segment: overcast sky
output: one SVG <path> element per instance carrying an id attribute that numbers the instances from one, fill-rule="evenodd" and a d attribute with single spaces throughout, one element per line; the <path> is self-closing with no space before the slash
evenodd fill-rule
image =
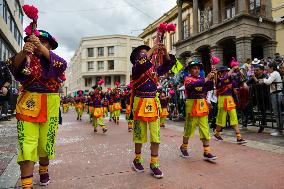
<path id="1" fill-rule="evenodd" d="M 59 43 L 59 47 L 55 52 L 60 55 L 68 61 L 69 61 L 78 46 L 79 42 L 82 37 L 91 36 L 117 34 L 123 34 L 136 36 L 140 34 L 147 25 L 151 23 L 173 7 L 175 6 L 177 0 L 25 0 L 25 4 L 34 5 L 39 9 L 39 13 L 38 28 L 49 31 L 56 38 Z M 25 15 L 24 29 L 30 21 Z"/>

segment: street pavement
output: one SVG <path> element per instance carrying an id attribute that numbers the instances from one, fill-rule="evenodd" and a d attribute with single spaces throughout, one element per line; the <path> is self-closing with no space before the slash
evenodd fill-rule
<path id="1" fill-rule="evenodd" d="M 92 188 L 105 189 L 109 188 L 126 189 L 157 189 L 161 188 L 178 189 L 250 189 L 281 189 L 284 185 L 284 156 L 283 137 L 271 137 L 269 133 L 257 134 L 252 127 L 247 131 L 243 132 L 243 136 L 248 140 L 248 145 L 239 145 L 235 144 L 232 130 L 228 129 L 224 130 L 225 142 L 218 142 L 211 139 L 212 153 L 218 156 L 216 163 L 205 162 L 202 158 L 202 146 L 197 132 L 195 137 L 189 141 L 191 152 L 189 160 L 179 157 L 179 147 L 182 141 L 182 122 L 168 122 L 166 129 L 161 129 L 160 164 L 165 176 L 161 179 L 153 178 L 150 173 L 149 166 L 150 152 L 148 143 L 143 146 L 143 152 L 145 173 L 137 173 L 133 171 L 130 165 L 134 156 L 134 149 L 132 141 L 132 133 L 127 132 L 127 125 L 125 119 L 122 117 L 120 125 L 116 125 L 106 119 L 105 121 L 108 126 L 108 132 L 104 135 L 99 127 L 98 133 L 94 133 L 87 114 L 84 114 L 82 122 L 76 120 L 76 115 L 74 110 L 70 110 L 69 113 L 63 115 L 63 125 L 59 127 L 57 139 L 56 159 L 52 161 L 49 170 L 51 178 L 51 183 L 45 188 L 49 189 L 74 188 L 94 189 Z M 38 164 L 34 176 L 34 188 L 44 188 L 39 186 L 39 176 L 37 172 Z M 20 182 L 18 181 L 16 188 L 20 188 Z"/>
<path id="2" fill-rule="evenodd" d="M 16 119 L 12 119 L 11 121 L 1 121 L 0 124 L 0 177 L 4 171 L 11 160 L 16 154 L 17 150 L 17 136 L 16 123 Z"/>

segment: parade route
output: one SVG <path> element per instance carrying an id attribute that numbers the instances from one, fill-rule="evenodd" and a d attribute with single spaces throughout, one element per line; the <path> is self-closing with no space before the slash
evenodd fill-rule
<path id="1" fill-rule="evenodd" d="M 163 179 L 158 180 L 151 176 L 149 169 L 149 143 L 143 146 L 143 152 L 145 173 L 136 173 L 130 166 L 134 156 L 132 138 L 132 133 L 127 132 L 127 124 L 123 118 L 118 126 L 106 120 L 109 131 L 103 135 L 101 130 L 95 134 L 86 114 L 84 114 L 82 122 L 76 121 L 75 110 L 70 110 L 69 113 L 63 115 L 64 124 L 59 129 L 57 139 L 57 154 L 56 159 L 51 162 L 50 170 L 51 182 L 46 188 L 50 189 L 71 188 L 81 188 L 88 189 L 97 188 L 101 189 L 106 188 L 129 189 L 151 188 L 188 189 L 223 189 L 227 188 L 234 189 L 252 188 L 263 189 L 280 189 L 284 184 L 284 155 L 280 150 L 278 154 L 267 150 L 257 149 L 249 146 L 251 141 L 248 141 L 248 146 L 242 146 L 229 142 L 218 142 L 211 139 L 212 152 L 218 156 L 216 163 L 211 163 L 207 162 L 202 159 L 202 145 L 197 134 L 189 143 L 191 150 L 190 159 L 184 159 L 179 156 L 179 148 L 182 138 L 182 128 L 173 122 L 169 122 L 166 129 L 161 129 L 161 137 L 162 141 L 160 153 L 160 164 L 165 176 Z M 34 188 L 44 188 L 39 186 L 39 176 L 36 170 L 34 173 Z M 20 181 L 16 186 L 20 188 Z M 227 140 L 231 140 L 228 136 Z"/>

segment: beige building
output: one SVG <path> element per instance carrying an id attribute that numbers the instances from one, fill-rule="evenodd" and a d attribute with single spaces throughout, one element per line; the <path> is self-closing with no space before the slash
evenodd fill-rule
<path id="1" fill-rule="evenodd" d="M 0 0 L 0 59 L 1 61 L 5 60 L 21 50 L 22 45 L 23 41 L 23 13 L 22 8 L 21 8 L 24 2 L 24 0 Z M 15 81 L 13 81 L 12 85 L 13 87 L 17 87 Z"/>
<path id="2" fill-rule="evenodd" d="M 280 55 L 284 55 L 284 0 L 272 0 L 272 15 L 273 19 L 276 23 L 276 39 L 277 43 L 276 52 L 280 53 Z"/>
<path id="3" fill-rule="evenodd" d="M 186 58 L 193 57 L 201 58 L 207 72 L 211 69 L 209 52 L 213 50 L 215 55 L 220 58 L 222 64 L 229 65 L 233 56 L 243 63 L 248 58 L 262 58 L 275 55 L 277 43 L 275 28 L 277 24 L 273 21 L 272 14 L 272 0 L 177 0 L 177 6 L 165 14 L 155 22 L 149 25 L 140 36 L 147 43 L 151 44 L 151 39 L 153 36 L 153 32 L 160 22 L 172 22 L 177 24 L 176 42 L 174 43 L 176 55 L 182 62 L 186 62 Z M 149 30 L 152 26 L 153 30 Z M 169 38 L 164 41 L 172 39 Z"/>
<path id="4" fill-rule="evenodd" d="M 120 82 L 122 84 L 126 84 L 130 83 L 132 66 L 129 59 L 132 49 L 144 43 L 143 42 L 142 39 L 135 37 L 123 35 L 110 35 L 108 36 L 86 37 L 81 39 L 80 44 L 74 55 L 71 60 L 71 64 L 67 70 L 67 80 L 65 84 L 67 94 L 73 94 L 78 90 L 82 90 L 89 91 L 93 85 L 94 85 L 101 79 L 106 80 L 102 87 L 105 89 L 110 87 L 113 88 L 116 81 Z"/>

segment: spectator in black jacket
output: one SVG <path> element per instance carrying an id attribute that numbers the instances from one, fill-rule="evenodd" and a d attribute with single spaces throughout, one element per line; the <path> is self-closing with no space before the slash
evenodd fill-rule
<path id="1" fill-rule="evenodd" d="M 7 115 L 8 111 L 9 93 L 9 89 L 12 82 L 12 77 L 8 68 L 4 62 L 2 61 L 0 61 L 0 105 L 2 108 L 2 115 Z"/>
<path id="2" fill-rule="evenodd" d="M 258 83 L 258 80 L 267 78 L 267 76 L 268 75 L 264 74 L 264 66 L 260 64 L 259 64 L 255 66 L 254 73 L 248 81 L 247 83 L 250 85 L 252 85 L 252 94 L 253 104 L 257 106 L 259 112 L 261 117 L 261 123 L 258 133 L 262 133 L 266 124 L 266 111 L 269 107 L 269 91 L 268 87 L 264 84 Z"/>

